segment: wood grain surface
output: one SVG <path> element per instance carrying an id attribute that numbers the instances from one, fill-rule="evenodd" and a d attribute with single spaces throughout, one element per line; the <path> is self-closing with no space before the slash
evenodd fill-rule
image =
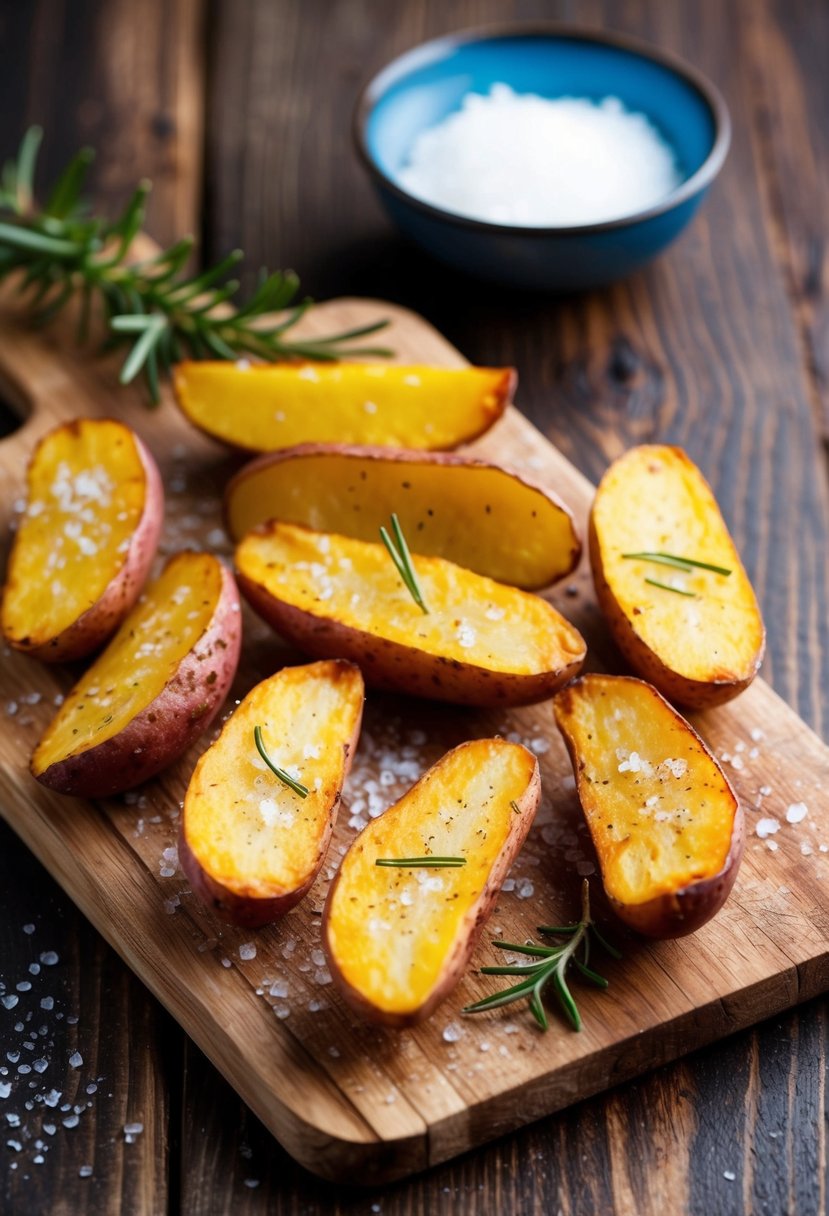
<path id="1" fill-rule="evenodd" d="M 581 1033 L 538 1034 L 521 1008 L 490 1017 L 462 1020 L 459 1010 L 493 990 L 476 970 L 499 956 L 483 943 L 456 992 L 427 1023 L 409 1032 L 364 1027 L 333 994 L 320 949 L 319 918 L 336 862 L 356 835 L 347 807 L 365 824 L 372 785 L 385 807 L 411 784 L 399 767 L 402 759 L 419 774 L 461 740 L 495 734 L 518 739 L 538 753 L 544 790 L 540 811 L 493 915 L 495 937 L 523 942 L 539 924 L 570 921 L 578 902 L 578 872 L 595 872 L 585 826 L 578 810 L 569 760 L 554 728 L 549 704 L 519 710 L 480 712 L 369 694 L 360 741 L 326 867 L 300 908 L 259 933 L 227 926 L 194 898 L 174 859 L 180 808 L 201 741 L 182 761 L 134 794 L 93 804 L 52 794 L 32 783 L 27 756 L 75 678 L 71 668 L 34 664 L 27 656 L 6 652 L 0 679 L 0 809 L 4 818 L 296 1159 L 312 1171 L 337 1181 L 385 1182 L 414 1173 L 815 995 L 829 986 L 829 750 L 760 679 L 734 703 L 694 716 L 694 722 L 726 767 L 748 818 L 749 845 L 735 890 L 716 920 L 688 939 L 648 946 L 617 930 L 626 965 L 610 967 L 612 1000 L 580 993 L 586 1025 Z M 73 318 L 40 335 L 19 328 L 13 301 L 0 312 L 0 377 L 16 385 L 31 409 L 23 429 L 0 444 L 0 470 L 7 493 L 0 509 L 0 529 L 6 535 L 22 492 L 26 457 L 35 439 L 58 420 L 111 415 L 118 364 L 73 348 Z M 165 388 L 160 406 L 149 414 L 139 385 L 120 397 L 116 413 L 135 428 L 156 456 L 167 491 L 162 554 L 193 545 L 229 555 L 221 524 L 221 489 L 235 461 L 193 432 Z M 584 536 L 593 488 L 512 408 L 469 452 L 498 459 L 562 495 Z M 352 300 L 323 303 L 304 319 L 302 328 L 312 335 L 364 326 L 383 309 L 390 322 L 386 338 L 400 362 L 456 366 L 463 361 L 438 333 L 413 314 L 383 302 Z M 571 578 L 549 595 L 587 639 L 591 664 L 619 664 L 596 605 L 586 555 Z M 294 657 L 245 609 L 243 662 L 229 699 L 244 697 L 260 678 Z M 786 825 L 769 843 L 758 837 L 754 826 L 770 814 Z M 810 809 L 802 825 L 786 824 L 786 808 L 800 802 Z M 18 1075 L 10 1098 L 18 1111 L 22 1094 Z M 594 879 L 593 909 L 603 910 Z"/>
<path id="2" fill-rule="evenodd" d="M 826 8 L 806 0 L 705 0 L 701 4 L 487 0 L 452 3 L 262 2 L 164 5 L 76 3 L 43 0 L 24 6 L 5 0 L 0 5 L 0 145 L 10 151 L 27 121 L 44 121 L 51 170 L 89 136 L 108 143 L 108 168 L 125 185 L 139 175 L 163 176 L 162 141 L 147 138 L 148 115 L 165 92 L 163 63 L 180 62 L 169 46 L 191 30 L 186 48 L 204 104 L 204 169 L 195 187 L 176 158 L 170 181 L 195 204 L 190 221 L 212 254 L 243 243 L 251 274 L 262 261 L 295 265 L 314 294 L 371 293 L 400 300 L 425 313 L 469 358 L 518 363 L 522 379 L 517 405 L 585 472 L 595 478 L 610 455 L 639 439 L 681 440 L 712 480 L 761 595 L 772 641 L 765 676 L 818 731 L 825 734 L 827 631 L 825 467 L 821 439 L 827 402 L 825 248 L 827 58 L 829 49 Z M 341 1194 L 294 1168 L 199 1055 L 157 1010 L 131 1035 L 129 1012 L 158 1009 L 100 943 L 104 988 L 82 979 L 95 970 L 94 935 L 12 838 L 3 833 L 3 979 L 14 979 L 29 966 L 31 943 L 20 926 L 37 918 L 40 948 L 85 949 L 82 964 L 59 963 L 59 977 L 85 1036 L 102 1035 L 112 1047 L 109 1087 L 117 1096 L 88 1114 L 101 1172 L 94 1188 L 73 1169 L 82 1162 L 73 1141 L 20 1181 L 7 1172 L 4 1212 L 110 1211 L 116 1193 L 125 1212 L 156 1212 L 118 1123 L 132 1082 L 127 1061 L 138 1053 L 168 1101 L 155 1110 L 170 1145 L 160 1184 L 172 1212 L 368 1212 L 377 1201 L 385 1212 L 815 1212 L 825 1210 L 826 1007 L 823 1000 L 496 1143 L 489 1148 L 374 1196 Z M 620 288 L 559 302 L 513 296 L 445 275 L 392 234 L 350 154 L 348 120 L 352 97 L 367 73 L 424 36 L 508 17 L 559 17 L 638 34 L 685 55 L 715 79 L 731 106 L 736 138 L 727 167 L 691 231 L 652 268 Z M 130 8 L 134 42 L 166 43 L 167 51 L 139 77 L 100 70 L 108 56 L 106 11 Z M 186 114 L 167 108 L 173 147 Z M 13 1050 L 18 1036 L 2 1022 L 2 1049 Z M 147 159 L 118 156 L 119 140 Z M 154 232 L 171 236 L 156 208 Z M 90 131 L 90 104 L 101 117 Z"/>

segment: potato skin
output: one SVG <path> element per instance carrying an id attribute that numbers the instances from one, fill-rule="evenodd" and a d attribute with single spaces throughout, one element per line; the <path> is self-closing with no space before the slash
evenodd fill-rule
<path id="1" fill-rule="evenodd" d="M 122 730 L 99 745 L 51 765 L 35 778 L 44 785 L 63 794 L 93 798 L 109 796 L 135 787 L 171 764 L 209 727 L 224 701 L 237 669 L 241 645 L 241 617 L 237 587 L 231 572 L 222 564 L 220 593 L 211 621 L 196 645 L 183 659 L 174 675 L 157 697 Z"/>
<path id="2" fill-rule="evenodd" d="M 517 801 L 521 813 L 512 817 L 508 838 L 493 866 L 484 890 L 478 900 L 468 911 L 464 920 L 464 930 L 455 941 L 452 952 L 445 963 L 441 980 L 418 1009 L 403 1014 L 377 1008 L 346 980 L 330 947 L 328 933 L 333 897 L 341 877 L 340 870 L 332 882 L 323 912 L 322 923 L 322 944 L 333 981 L 346 1003 L 365 1020 L 374 1024 L 397 1029 L 407 1028 L 425 1021 L 457 985 L 465 973 L 484 926 L 491 913 L 502 886 L 527 836 L 537 809 L 541 793 L 540 771 L 536 759 L 528 787 Z M 459 746 L 473 747 L 474 741 Z"/>
<path id="3" fill-rule="evenodd" d="M 240 927 L 253 929 L 262 927 L 279 919 L 303 899 L 312 886 L 322 865 L 329 845 L 334 820 L 333 817 L 323 841 L 317 867 L 302 886 L 281 896 L 264 899 L 251 894 L 246 896 L 229 890 L 206 872 L 193 853 L 187 841 L 183 828 L 179 831 L 178 846 L 178 857 L 181 868 L 189 881 L 195 895 L 207 906 L 213 909 L 222 920 Z M 338 794 L 338 805 L 341 798 Z"/>
<path id="4" fill-rule="evenodd" d="M 11 640 L 10 644 L 34 658 L 46 662 L 70 661 L 85 657 L 101 647 L 114 633 L 136 602 L 147 579 L 157 550 L 164 519 L 164 490 L 157 464 L 146 446 L 135 433 L 131 434 L 141 460 L 146 480 L 145 502 L 141 518 L 133 534 L 122 566 L 98 600 L 60 634 L 41 643 L 25 639 Z"/>
<path id="5" fill-rule="evenodd" d="M 482 562 L 469 560 L 458 554 L 446 553 L 430 547 L 421 547 L 416 551 L 442 556 L 499 581 L 513 584 L 525 590 L 536 590 L 558 582 L 569 575 L 577 567 L 583 548 L 570 509 L 558 496 L 522 472 L 465 454 L 389 448 L 373 445 L 308 443 L 263 454 L 242 467 L 227 485 L 223 500 L 223 515 L 225 530 L 236 541 L 241 540 L 246 528 L 241 531 L 233 523 L 233 496 L 247 480 L 283 463 L 317 457 L 340 457 L 346 461 L 350 459 L 403 466 L 431 465 L 467 471 L 477 469 L 496 470 L 520 485 L 536 492 L 549 505 L 551 501 L 569 521 L 571 530 L 569 551 L 565 559 L 538 577 L 519 580 L 484 566 Z M 331 521 L 330 529 L 339 531 L 345 520 Z M 251 527 L 268 521 L 265 512 Z M 315 523 L 316 527 L 328 531 L 330 525 Z M 508 541 L 503 543 L 505 552 L 509 552 Z"/>
<path id="6" fill-rule="evenodd" d="M 714 917 L 724 904 L 733 887 L 742 859 L 745 840 L 745 825 L 743 809 L 727 779 L 720 769 L 723 780 L 734 800 L 736 807 L 729 848 L 724 864 L 717 874 L 640 904 L 627 904 L 605 892 L 609 904 L 618 918 L 641 935 L 656 939 L 671 939 L 693 933 Z M 580 681 L 576 680 L 559 693 L 554 704 L 555 716 L 578 782 L 581 761 L 574 738 L 562 723 L 569 711 L 567 702 Z M 710 756 L 710 750 L 694 728 L 654 689 L 657 695 Z M 616 677 L 634 683 L 644 683 L 632 677 Z M 600 865 L 599 870 L 604 885 L 604 875 Z"/>
<path id="7" fill-rule="evenodd" d="M 263 587 L 237 569 L 237 578 L 241 592 L 256 612 L 284 638 L 312 657 L 326 658 L 336 655 L 356 663 L 362 671 L 367 684 L 377 689 L 479 707 L 499 707 L 529 704 L 549 698 L 580 670 L 585 656 L 579 655 L 558 671 L 527 675 L 492 671 L 469 663 L 430 654 L 343 624 L 335 619 L 316 616 L 276 599 Z"/>
<path id="8" fill-rule="evenodd" d="M 226 887 L 205 870 L 191 849 L 186 836 L 186 806 L 181 818 L 178 843 L 179 862 L 195 893 L 207 906 L 212 907 L 223 920 L 244 928 L 259 928 L 280 918 L 303 899 L 313 885 L 326 857 L 342 797 L 340 789 L 329 812 L 328 820 L 320 844 L 316 864 L 305 882 L 300 886 L 276 896 L 264 898 L 252 891 L 242 894 Z M 342 781 L 346 780 L 359 739 L 362 715 L 362 705 L 351 736 L 343 745 L 344 763 Z M 342 669 L 352 667 L 343 660 L 332 660 L 334 664 Z"/>

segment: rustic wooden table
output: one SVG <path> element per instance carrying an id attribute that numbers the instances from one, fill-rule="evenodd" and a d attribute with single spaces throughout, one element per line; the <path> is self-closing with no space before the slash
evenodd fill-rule
<path id="1" fill-rule="evenodd" d="M 294 265 L 315 297 L 354 293 L 398 300 L 422 312 L 474 361 L 517 364 L 522 377 L 517 405 L 594 481 L 610 459 L 632 443 L 655 440 L 683 444 L 711 479 L 759 592 L 770 632 L 765 676 L 819 733 L 828 729 L 822 691 L 829 686 L 829 589 L 824 558 L 829 524 L 825 451 L 829 330 L 824 268 L 829 172 L 829 5 L 803 0 L 716 2 L 521 0 L 300 0 L 42 0 L 26 5 L 0 0 L 0 152 L 9 152 L 32 121 L 45 125 L 44 167 L 53 173 L 81 142 L 97 147 L 96 198 L 113 207 L 141 174 L 156 182 L 148 228 L 161 241 L 196 230 L 208 257 L 241 244 L 249 267 Z M 761 1213 L 812 1213 L 825 1210 L 827 1001 L 822 999 L 430 1172 L 375 1193 L 334 1189 L 295 1166 L 4 826 L 0 830 L 0 978 L 8 982 L 53 950 L 53 1005 L 43 1039 L 55 1088 L 91 1105 L 72 1127 L 74 1111 L 55 1108 L 54 1133 L 33 1144 L 26 1122 L 5 1124 L 0 1209 L 9 1216 L 101 1214 L 422 1213 Z M 561 301 L 521 297 L 450 276 L 405 245 L 382 218 L 350 150 L 349 119 L 353 97 L 368 72 L 429 35 L 510 16 L 520 20 L 555 17 L 637 34 L 684 55 L 720 84 L 733 114 L 734 143 L 726 169 L 690 233 L 648 272 L 609 291 Z M 37 1019 L 19 1031 L 11 1014 L 0 1019 L 0 1093 L 23 1040 L 39 1033 Z M 72 1043 L 100 1078 L 95 1095 L 75 1094 L 66 1063 Z"/>

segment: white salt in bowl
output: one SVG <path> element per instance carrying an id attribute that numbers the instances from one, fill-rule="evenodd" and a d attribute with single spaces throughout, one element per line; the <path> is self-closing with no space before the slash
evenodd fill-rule
<path id="1" fill-rule="evenodd" d="M 721 94 L 700 73 L 670 55 L 616 34 L 535 24 L 462 33 L 423 44 L 393 61 L 369 82 L 358 100 L 353 124 L 357 150 L 389 215 L 409 237 L 442 262 L 480 277 L 515 286 L 560 293 L 595 287 L 627 276 L 668 246 L 689 222 L 722 165 L 730 142 L 730 120 Z M 495 165 L 487 160 L 490 145 Z"/>

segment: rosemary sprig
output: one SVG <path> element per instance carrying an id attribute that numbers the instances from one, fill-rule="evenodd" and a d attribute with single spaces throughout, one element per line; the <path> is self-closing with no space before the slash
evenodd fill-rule
<path id="1" fill-rule="evenodd" d="M 676 568 L 689 574 L 695 568 L 712 572 L 727 577 L 732 573 L 731 569 L 690 558 L 683 557 L 663 552 L 631 552 L 620 555 L 626 559 L 639 559 Z"/>
<path id="2" fill-rule="evenodd" d="M 646 584 L 672 592 L 676 594 L 691 598 L 696 598 L 696 593 L 680 588 L 671 585 L 648 577 L 644 580 Z"/>
<path id="3" fill-rule="evenodd" d="M 268 361 L 295 358 L 329 361 L 348 355 L 389 355 L 390 350 L 349 345 L 385 327 L 386 320 L 321 337 L 292 340 L 288 332 L 309 308 L 311 300 L 293 303 L 300 283 L 293 271 L 260 274 L 258 286 L 248 302 L 234 311 L 227 307 L 239 288 L 239 281 L 226 277 L 244 256 L 236 249 L 214 266 L 189 276 L 183 271 L 196 242 L 189 235 L 144 262 L 128 262 L 130 247 L 142 228 L 150 183 L 140 182 L 117 220 L 106 220 L 89 212 L 81 195 L 94 152 L 82 149 L 66 167 L 41 208 L 34 201 L 34 177 L 42 130 L 32 126 L 24 135 L 16 161 L 7 162 L 0 175 L 0 281 L 16 274 L 20 293 L 28 296 L 34 322 L 42 324 L 52 320 L 74 297 L 80 296 L 77 339 L 85 342 L 93 301 L 102 307 L 107 329 L 105 348 L 129 346 L 119 379 L 125 385 L 143 373 L 153 402 L 159 401 L 159 376 L 183 357 L 230 359 L 249 354 Z M 267 314 L 288 309 L 282 319 L 261 320 Z"/>
<path id="4" fill-rule="evenodd" d="M 423 856 L 407 858 L 377 858 L 374 865 L 384 867 L 429 868 L 457 868 L 466 864 L 466 858 L 446 856 Z"/>
<path id="5" fill-rule="evenodd" d="M 582 885 L 582 915 L 579 923 L 562 926 L 540 926 L 538 932 L 545 936 L 560 936 L 568 939 L 564 944 L 551 946 L 493 941 L 495 947 L 538 958 L 537 962 L 497 967 L 481 967 L 481 974 L 522 976 L 518 984 L 489 996 L 463 1009 L 462 1013 L 475 1013 L 493 1009 L 529 997 L 531 1013 L 542 1030 L 547 1030 L 549 1025 L 542 998 L 547 985 L 551 982 L 560 1005 L 572 1028 L 577 1031 L 581 1029 L 582 1020 L 566 980 L 567 967 L 572 963 L 583 976 L 599 987 L 607 989 L 608 981 L 589 968 L 591 936 L 614 958 L 621 957 L 618 951 L 603 939 L 592 923 L 589 904 L 589 884 L 585 878 Z"/>
<path id="6" fill-rule="evenodd" d="M 309 789 L 304 785 L 290 776 L 286 771 L 275 764 L 266 750 L 262 737 L 262 728 L 258 724 L 254 729 L 254 741 L 259 754 L 277 778 L 290 788 L 294 792 L 303 798 L 308 797 Z"/>
<path id="7" fill-rule="evenodd" d="M 411 555 L 397 516 L 394 512 L 391 517 L 391 523 L 394 536 L 393 541 L 384 525 L 380 527 L 380 536 L 404 584 L 414 600 L 424 614 L 428 614 L 428 610 L 423 599 L 422 592 L 411 559 Z"/>

